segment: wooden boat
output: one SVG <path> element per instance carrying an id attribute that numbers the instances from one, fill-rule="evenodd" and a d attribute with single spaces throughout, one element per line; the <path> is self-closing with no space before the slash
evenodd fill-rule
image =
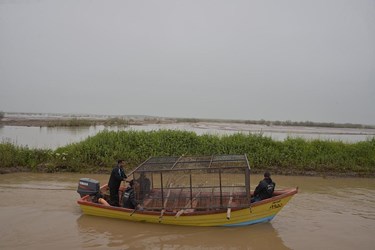
<path id="1" fill-rule="evenodd" d="M 271 221 L 278 212 L 287 204 L 294 194 L 298 193 L 298 188 L 293 188 L 282 190 L 275 190 L 273 197 L 254 203 L 250 202 L 252 193 L 250 189 L 250 167 L 246 155 L 218 155 L 220 156 L 180 157 L 151 157 L 139 166 L 128 176 L 136 181 L 135 190 L 137 202 L 142 206 L 142 210 L 110 206 L 103 200 L 103 205 L 95 198 L 99 190 L 105 200 L 109 198 L 107 184 L 100 187 L 98 182 L 85 178 L 80 180 L 79 186 L 81 197 L 78 202 L 84 214 L 134 221 L 187 226 L 242 226 Z M 81 191 L 91 189 L 87 186 L 95 186 L 94 191 Z M 124 191 L 123 187 L 120 192 Z"/>

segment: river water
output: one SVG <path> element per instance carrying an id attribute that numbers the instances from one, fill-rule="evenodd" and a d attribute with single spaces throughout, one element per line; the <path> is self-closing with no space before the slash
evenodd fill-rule
<path id="1" fill-rule="evenodd" d="M 125 127 L 119 127 L 115 126 L 109 127 L 102 126 L 80 127 L 37 127 L 15 126 L 0 126 L 0 142 L 11 142 L 11 143 L 32 148 L 47 148 L 52 149 L 72 143 L 78 142 L 90 136 L 93 136 L 99 132 L 104 130 L 115 131 L 125 130 L 146 131 L 165 129 L 187 131 L 191 131 L 200 135 L 205 134 L 224 135 L 228 135 L 236 133 L 246 133 L 260 134 L 270 137 L 275 140 L 283 140 L 289 137 L 301 137 L 307 139 L 338 140 L 351 143 L 366 140 L 375 137 L 375 129 L 355 129 L 333 128 L 299 127 L 293 127 L 271 126 L 246 124 L 232 123 L 209 123 L 202 122 L 198 123 L 155 124 L 137 125 Z"/>
<path id="2" fill-rule="evenodd" d="M 79 196 L 76 192 L 78 178 L 87 177 L 98 179 L 102 185 L 109 179 L 107 175 L 18 173 L 12 174 L 0 175 L 0 249 L 139 249 L 299 249 L 375 249 L 375 179 L 272 176 L 278 188 L 299 186 L 299 192 L 275 218 L 269 223 L 236 228 L 200 228 L 137 223 L 83 215 L 76 201 Z M 262 177 L 258 175 L 251 176 L 252 189 Z"/>

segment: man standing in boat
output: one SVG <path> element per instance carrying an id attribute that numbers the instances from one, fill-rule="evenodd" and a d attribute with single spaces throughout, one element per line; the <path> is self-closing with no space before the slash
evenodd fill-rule
<path id="1" fill-rule="evenodd" d="M 251 202 L 255 202 L 260 201 L 264 199 L 271 198 L 273 194 L 276 184 L 272 181 L 271 176 L 269 172 L 265 172 L 264 175 L 264 179 L 259 183 L 254 192 L 254 196 L 251 200 Z"/>
<path id="2" fill-rule="evenodd" d="M 124 164 L 125 166 L 125 161 L 123 160 L 118 160 L 118 162 L 116 166 L 112 170 L 108 184 L 108 186 L 110 190 L 110 204 L 113 206 L 119 206 L 119 189 L 122 181 L 125 181 L 127 177 L 123 168 Z"/>
<path id="3" fill-rule="evenodd" d="M 141 200 L 142 200 L 149 195 L 150 191 L 151 183 L 149 177 L 148 179 L 144 172 L 141 172 L 140 176 L 136 181 L 138 185 L 138 190 L 136 189 L 140 201 Z"/>

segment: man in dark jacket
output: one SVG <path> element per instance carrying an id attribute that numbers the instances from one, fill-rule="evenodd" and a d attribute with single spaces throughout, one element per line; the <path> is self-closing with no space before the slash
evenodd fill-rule
<path id="1" fill-rule="evenodd" d="M 110 204 L 113 206 L 119 206 L 119 188 L 123 180 L 126 180 L 127 177 L 123 168 L 125 161 L 123 160 L 118 160 L 118 164 L 114 167 L 111 173 L 110 178 L 108 184 L 110 191 Z"/>
<path id="2" fill-rule="evenodd" d="M 271 198 L 272 196 L 276 185 L 272 180 L 270 176 L 271 176 L 269 172 L 265 172 L 264 175 L 264 179 L 259 183 L 254 192 L 254 196 L 251 200 L 251 202 L 255 202 L 260 201 L 264 199 Z"/>
<path id="3" fill-rule="evenodd" d="M 136 181 L 137 184 L 139 188 L 138 187 L 137 191 L 139 195 L 139 200 L 142 200 L 149 195 L 150 191 L 151 183 L 149 177 L 148 179 L 144 172 L 141 172 L 140 176 Z"/>
<path id="4" fill-rule="evenodd" d="M 138 203 L 136 200 L 135 196 L 134 187 L 134 182 L 132 179 L 129 183 L 129 185 L 125 191 L 123 196 L 122 203 L 124 204 L 122 204 L 124 208 L 136 209 L 143 210 L 143 209 Z"/>

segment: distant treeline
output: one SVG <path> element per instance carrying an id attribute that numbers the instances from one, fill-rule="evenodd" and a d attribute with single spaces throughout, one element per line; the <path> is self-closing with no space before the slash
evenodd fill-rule
<path id="1" fill-rule="evenodd" d="M 323 174 L 370 176 L 375 176 L 375 138 L 366 141 L 354 143 L 347 143 L 334 141 L 306 140 L 299 138 L 288 138 L 283 141 L 276 141 L 268 137 L 258 134 L 237 134 L 220 136 L 216 135 L 198 135 L 194 132 L 167 130 L 157 131 L 122 131 L 118 132 L 104 131 L 81 142 L 61 147 L 55 150 L 30 149 L 26 147 L 19 147 L 9 143 L 0 143 L 0 169 L 26 169 L 36 171 L 58 172 L 62 171 L 77 172 L 108 172 L 118 159 L 125 159 L 128 163 L 128 171 L 136 166 L 151 156 L 209 155 L 246 154 L 253 171 L 270 170 L 274 173 L 291 174 L 308 174 L 312 173 Z"/>
<path id="2" fill-rule="evenodd" d="M 187 118 L 176 118 L 176 122 L 189 122 L 194 123 L 201 122 L 205 122 L 228 123 L 234 123 L 251 124 L 271 126 L 295 126 L 312 127 L 316 127 L 339 128 L 346 128 L 369 129 L 375 129 L 375 125 L 351 124 L 353 123 L 334 123 L 305 121 L 301 122 L 293 121 L 287 120 L 289 121 L 279 121 L 257 120 L 235 120 L 213 119 L 209 119 Z"/>
<path id="3" fill-rule="evenodd" d="M 126 126 L 130 123 L 128 122 L 130 121 L 118 118 L 113 118 L 101 120 L 85 119 L 71 118 L 73 119 L 64 119 L 48 121 L 45 121 L 45 126 L 48 127 L 78 127 L 93 126 L 97 125 L 114 126 Z"/>
<path id="4" fill-rule="evenodd" d="M 127 120 L 118 118 L 100 119 L 77 118 L 63 119 L 39 119 L 29 118 L 27 119 L 16 119 L 4 121 L 0 121 L 0 125 L 17 126 L 25 126 L 48 127 L 87 127 L 99 125 L 110 126 L 127 126 L 133 124 L 138 124 L 132 120 Z"/>

